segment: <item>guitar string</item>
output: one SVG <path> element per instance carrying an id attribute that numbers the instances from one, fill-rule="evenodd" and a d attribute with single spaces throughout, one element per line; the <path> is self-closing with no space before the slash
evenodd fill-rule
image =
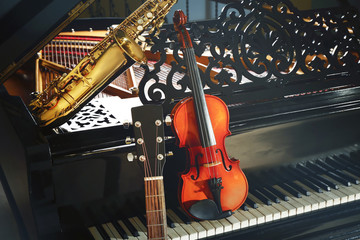
<path id="1" fill-rule="evenodd" d="M 139 129 L 141 138 L 143 139 L 143 143 L 141 145 L 145 158 L 144 163 L 143 161 L 144 167 L 144 171 L 145 177 L 150 177 L 151 175 L 151 169 L 149 170 L 148 160 L 147 162 L 148 157 L 144 135 L 142 130 L 142 126 L 140 126 Z M 150 189 L 154 189 L 151 186 L 152 181 L 145 180 L 145 186 L 146 196 L 149 195 L 153 195 L 153 194 Z M 146 197 L 145 201 L 147 206 L 147 209 L 152 209 L 153 203 L 153 198 Z M 151 226 L 148 226 L 148 228 L 147 228 L 149 232 L 148 234 L 151 236 L 153 234 L 153 230 Z M 146 213 L 146 216 L 150 219 L 147 219 L 147 224 L 149 225 L 152 219 L 151 220 L 148 213 Z"/>
<path id="2" fill-rule="evenodd" d="M 162 213 L 163 209 L 162 196 L 159 196 L 164 193 L 158 192 L 158 182 L 160 180 L 155 180 L 151 179 L 148 181 L 146 181 L 148 193 L 152 196 L 149 202 L 147 198 L 146 201 L 148 201 L 148 206 L 151 207 L 151 210 L 157 209 L 161 209 L 162 211 L 157 212 L 153 212 L 148 215 L 149 214 L 146 215 L 150 218 L 151 215 L 151 220 L 148 221 L 154 220 L 154 218 L 156 223 L 162 223 L 161 225 L 157 225 L 153 230 L 154 226 L 150 226 L 149 230 L 150 230 L 152 234 L 154 230 L 155 232 L 159 231 L 159 229 L 163 237 L 164 235 L 164 220 L 165 222 L 164 216 Z M 140 130 L 141 136 L 144 141 L 142 145 L 143 151 L 145 155 L 146 159 L 144 163 L 144 167 L 145 169 L 145 164 L 148 172 L 148 176 L 152 176 L 150 164 L 148 160 L 149 158 L 146 145 L 145 140 L 142 129 L 142 126 L 140 126 Z M 156 145 L 155 164 L 153 165 L 160 167 L 158 163 L 157 154 L 159 146 L 158 142 L 156 141 L 158 136 L 158 128 L 159 128 L 156 124 L 155 145 Z M 155 177 L 156 175 L 157 177 L 156 172 L 157 167 L 155 167 Z"/>

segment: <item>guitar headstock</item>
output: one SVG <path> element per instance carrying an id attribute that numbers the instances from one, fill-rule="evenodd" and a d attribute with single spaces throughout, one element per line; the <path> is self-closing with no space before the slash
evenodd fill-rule
<path id="1" fill-rule="evenodd" d="M 133 125 L 137 155 L 137 159 L 144 164 L 145 177 L 162 176 L 163 171 L 163 167 L 165 163 L 165 151 L 164 130 L 163 111 L 161 105 L 145 105 L 143 106 L 135 107 L 131 109 L 133 122 Z"/>

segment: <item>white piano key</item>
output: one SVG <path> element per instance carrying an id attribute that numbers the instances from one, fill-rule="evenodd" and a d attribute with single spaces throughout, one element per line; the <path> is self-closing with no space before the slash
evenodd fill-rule
<path id="1" fill-rule="evenodd" d="M 340 190 L 341 189 L 345 186 L 344 185 L 338 182 L 334 179 L 333 179 L 326 175 L 322 175 L 323 177 L 328 179 L 332 181 L 337 184 L 338 184 L 339 188 L 339 189 L 335 190 L 335 189 L 331 192 L 336 195 L 340 198 L 340 204 L 343 204 L 348 202 L 348 196 L 344 191 Z"/>
<path id="2" fill-rule="evenodd" d="M 319 202 L 319 201 L 314 198 L 314 195 L 315 191 L 311 189 L 304 184 L 298 181 L 295 181 L 298 185 L 307 190 L 312 194 L 309 196 L 303 196 L 303 199 L 311 204 L 311 211 L 314 211 L 319 209 Z M 321 198 L 320 200 L 321 203 L 322 201 L 325 206 L 325 202 L 323 202 Z"/>
<path id="3" fill-rule="evenodd" d="M 354 185 L 354 184 L 351 186 L 354 191 L 355 196 L 355 200 L 359 200 L 360 198 L 360 185 Z"/>
<path id="4" fill-rule="evenodd" d="M 315 196 L 321 199 L 323 199 L 325 206 L 325 207 L 329 207 L 334 205 L 334 201 L 337 201 L 340 205 L 340 198 L 334 194 L 330 191 L 323 191 L 322 193 L 314 192 L 312 192 L 313 196 Z M 321 203 L 320 205 L 319 203 L 319 208 L 323 208 L 323 203 Z"/>
<path id="5" fill-rule="evenodd" d="M 180 240 L 180 237 L 175 230 L 169 227 L 167 227 L 167 231 L 168 239 L 175 240 Z"/>
<path id="6" fill-rule="evenodd" d="M 288 216 L 295 216 L 297 213 L 297 209 L 287 201 L 282 201 L 278 204 L 284 207 L 286 210 L 287 208 L 288 213 Z"/>
<path id="7" fill-rule="evenodd" d="M 215 235 L 216 235 L 220 234 L 224 232 L 224 228 L 222 224 L 217 220 L 209 220 L 209 223 L 214 226 L 215 231 Z"/>
<path id="8" fill-rule="evenodd" d="M 257 210 L 264 215 L 265 219 L 265 222 L 269 222 L 275 220 L 280 219 L 280 213 L 274 208 L 265 204 L 259 199 L 250 193 L 248 194 L 248 198 L 249 198 L 258 204 L 259 207 L 255 210 Z"/>
<path id="9" fill-rule="evenodd" d="M 190 240 L 193 240 L 198 238 L 198 234 L 194 228 L 189 224 L 185 224 L 176 214 L 173 210 L 169 209 L 168 208 L 167 213 L 169 218 L 171 218 L 174 223 L 178 225 L 187 232 L 188 235 Z"/>
<path id="10" fill-rule="evenodd" d="M 255 209 L 254 209 L 249 206 L 248 205 L 249 209 L 248 211 L 243 211 L 246 212 L 247 212 L 254 216 L 255 216 L 256 220 L 256 223 L 259 224 L 265 223 L 265 216 L 261 213 Z"/>
<path id="11" fill-rule="evenodd" d="M 355 199 L 355 200 L 359 200 L 360 198 L 360 185 L 354 184 L 353 183 L 351 187 L 354 189 Z M 359 179 L 359 177 L 352 174 L 348 172 L 345 172 L 349 175 L 356 179 Z"/>
<path id="12" fill-rule="evenodd" d="M 95 226 L 91 226 L 93 227 L 89 227 L 88 229 L 91 235 L 93 236 L 94 240 L 104 240 L 100 233 L 98 231 Z"/>
<path id="13" fill-rule="evenodd" d="M 203 220 L 198 222 L 203 226 L 206 231 L 206 235 L 207 237 L 212 236 L 216 235 L 215 234 L 215 229 L 213 225 L 211 224 L 210 223 L 210 222 L 206 220 Z"/>
<path id="14" fill-rule="evenodd" d="M 190 224 L 194 229 L 197 232 L 198 236 L 199 239 L 204 238 L 208 237 L 207 236 L 207 232 L 205 228 L 198 222 L 194 221 L 193 220 Z"/>
<path id="15" fill-rule="evenodd" d="M 107 225 L 107 226 L 109 230 L 110 230 L 114 237 L 114 239 L 118 240 L 122 240 L 123 239 L 119 233 L 111 222 L 105 224 Z"/>
<path id="16" fill-rule="evenodd" d="M 289 216 L 289 212 L 288 209 L 286 209 L 282 204 L 281 205 L 282 201 L 279 203 L 275 203 L 271 206 L 276 209 L 277 209 L 277 210 L 280 214 L 280 219 L 281 219 L 285 218 Z"/>
<path id="17" fill-rule="evenodd" d="M 334 198 L 338 199 L 338 200 L 340 204 L 340 199 L 330 191 L 324 191 L 321 193 L 319 193 L 311 189 L 307 186 L 302 184 L 302 187 L 311 192 L 311 194 L 310 196 L 317 201 L 318 201 L 319 205 L 319 209 L 332 206 L 334 205 Z"/>
<path id="18" fill-rule="evenodd" d="M 234 212 L 233 216 L 240 222 L 240 229 L 241 229 L 245 228 L 249 226 L 249 218 L 248 218 L 243 214 L 239 211 L 246 212 L 244 211 L 239 209 L 235 211 Z M 255 217 L 250 214 L 254 220 L 252 221 L 255 221 L 255 224 L 253 225 L 256 225 L 256 220 Z"/>
<path id="19" fill-rule="evenodd" d="M 130 240 L 134 240 L 139 238 L 133 236 L 131 232 L 127 227 L 122 220 L 118 220 L 117 222 L 120 226 L 125 232 L 128 236 L 128 239 Z"/>
<path id="20" fill-rule="evenodd" d="M 207 231 L 199 222 L 195 221 L 191 221 L 189 225 L 191 225 L 192 228 L 197 232 L 198 236 L 199 239 L 207 237 Z M 178 209 L 181 211 L 184 211 L 179 207 Z"/>
<path id="21" fill-rule="evenodd" d="M 113 234 L 112 232 L 107 225 L 108 224 L 101 224 L 102 227 L 106 233 L 109 237 L 109 240 L 117 240 Z"/>
<path id="22" fill-rule="evenodd" d="M 226 219 L 228 218 L 225 218 L 217 220 L 219 221 L 219 223 L 223 225 L 223 232 L 229 232 L 233 230 L 232 228 L 232 224 Z"/>
<path id="23" fill-rule="evenodd" d="M 294 207 L 295 207 L 297 216 L 299 214 L 305 213 L 304 212 L 304 205 L 298 202 L 297 199 L 300 199 L 295 197 L 279 186 L 274 186 L 274 188 L 275 188 L 284 194 L 286 194 L 289 198 L 289 199 L 288 203 Z M 290 216 L 292 216 L 291 214 Z"/>
<path id="24" fill-rule="evenodd" d="M 287 210 L 287 214 L 288 216 L 292 216 L 296 215 L 296 208 L 290 204 L 289 205 L 288 201 L 281 201 L 280 203 L 276 204 L 274 204 L 274 206 L 278 206 L 279 205 L 283 207 Z M 271 186 L 278 190 L 279 187 L 280 189 L 280 186 L 276 185 Z M 283 213 L 285 218 L 286 214 L 286 213 Z"/>
<path id="25" fill-rule="evenodd" d="M 130 222 L 135 228 L 138 232 L 139 234 L 138 239 L 141 240 L 147 240 L 147 235 L 146 237 L 147 232 L 146 228 L 143 225 L 140 220 L 136 217 L 133 217 L 128 219 Z M 140 226 L 139 224 L 140 222 Z"/>
<path id="26" fill-rule="evenodd" d="M 232 227 L 233 232 L 235 230 L 241 229 L 240 228 L 241 225 L 240 222 L 237 218 L 232 215 L 226 218 L 230 223 L 231 223 Z"/>
<path id="27" fill-rule="evenodd" d="M 179 235 L 180 239 L 181 240 L 189 240 L 190 238 L 190 237 L 187 231 L 185 231 L 175 218 L 173 216 L 170 212 L 170 210 L 167 210 L 167 217 L 169 217 L 174 223 L 174 228 L 171 228 Z"/>

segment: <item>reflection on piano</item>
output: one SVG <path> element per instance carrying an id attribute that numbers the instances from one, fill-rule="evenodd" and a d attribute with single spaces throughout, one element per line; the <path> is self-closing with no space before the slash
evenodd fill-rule
<path id="1" fill-rule="evenodd" d="M 225 140 L 228 154 L 239 159 L 249 182 L 249 196 L 244 205 L 228 218 L 215 221 L 195 221 L 188 218 L 179 207 L 177 201 L 177 173 L 184 169 L 184 151 L 176 148 L 172 137 L 166 141 L 166 149 L 174 152 L 174 156 L 168 158 L 164 173 L 169 239 L 359 239 L 360 220 L 360 156 L 358 119 L 360 115 L 359 63 L 359 14 L 352 9 L 344 8 L 299 12 L 287 1 L 275 4 L 271 1 L 244 1 L 228 5 L 219 20 L 194 23 L 187 25 L 196 43 L 195 50 L 198 55 L 207 55 L 213 58 L 199 57 L 199 64 L 206 85 L 205 90 L 222 98 L 229 106 L 231 136 Z M 127 154 L 135 150 L 131 143 L 132 129 L 121 115 L 132 107 L 124 103 L 120 109 L 104 107 L 100 112 L 108 112 L 117 117 L 114 124 L 98 126 L 95 130 L 80 126 L 76 131 L 70 130 L 45 131 L 38 128 L 20 99 L 8 95 L 2 88 L 0 100 L 0 113 L 1 139 L 8 144 L 1 144 L 1 168 L 5 176 L 1 181 L 9 186 L 6 192 L 14 207 L 21 235 L 25 239 L 146 239 L 146 225 L 143 193 L 142 169 L 136 163 L 127 161 Z M 164 110 L 167 114 L 176 102 L 188 94 L 186 77 L 171 26 L 164 26 L 164 31 L 153 40 L 154 44 L 147 54 L 157 57 L 147 66 L 134 66 L 135 75 L 140 79 L 139 94 L 142 103 L 163 101 Z M 117 98 L 115 104 L 129 100 Z M 170 137 L 171 132 L 168 126 L 165 130 Z M 96 99 L 105 106 L 106 100 Z"/>

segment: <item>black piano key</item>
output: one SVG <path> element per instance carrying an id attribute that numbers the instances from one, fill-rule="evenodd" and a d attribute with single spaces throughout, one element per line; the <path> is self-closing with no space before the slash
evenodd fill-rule
<path id="1" fill-rule="evenodd" d="M 316 163 L 326 169 L 328 171 L 325 174 L 330 176 L 330 174 L 332 178 L 346 186 L 351 186 L 351 183 L 346 177 L 342 176 L 342 174 L 335 170 L 331 167 L 322 161 L 317 161 Z"/>
<path id="2" fill-rule="evenodd" d="M 294 196 L 298 198 L 300 198 L 302 197 L 302 193 L 297 188 L 292 186 L 294 184 L 292 183 L 293 177 L 288 175 L 286 177 L 283 176 L 284 171 L 286 176 L 286 171 L 285 169 L 283 172 L 272 170 L 269 171 L 265 172 L 264 175 L 269 179 L 276 179 L 276 184 Z M 305 191 L 309 194 L 306 190 L 303 191 Z"/>
<path id="3" fill-rule="evenodd" d="M 338 169 L 342 169 L 346 168 L 346 165 L 340 162 L 341 161 L 337 161 L 333 158 L 335 158 L 335 156 L 331 157 L 327 157 L 325 160 L 325 162 L 334 168 Z"/>
<path id="4" fill-rule="evenodd" d="M 331 158 L 329 158 L 330 163 L 331 162 L 335 162 L 341 166 L 342 168 L 342 170 L 344 170 L 348 172 L 357 177 L 360 177 L 360 168 L 358 168 L 352 164 L 343 160 L 340 156 L 334 156 Z"/>
<path id="5" fill-rule="evenodd" d="M 308 175 L 307 173 L 300 169 L 296 169 L 299 171 L 306 177 L 308 178 L 308 180 L 317 186 L 326 191 L 330 191 L 331 190 L 330 186 L 326 184 L 327 183 L 321 181 L 312 174 Z"/>
<path id="6" fill-rule="evenodd" d="M 337 165 L 335 165 L 336 167 L 333 166 L 328 162 L 326 161 L 323 163 L 329 166 L 329 169 L 332 168 L 332 171 L 336 173 L 341 177 L 351 182 L 351 183 L 358 184 L 359 184 L 359 181 L 351 176 L 347 174 L 346 173 L 341 171 L 341 167 L 341 166 Z M 337 167 L 339 167 L 340 167 L 340 169 L 338 168 Z"/>
<path id="7" fill-rule="evenodd" d="M 167 217 L 167 225 L 171 228 L 175 228 L 175 224 L 167 215 L 166 219 Z"/>
<path id="8" fill-rule="evenodd" d="M 351 160 L 349 156 L 344 155 L 346 154 L 341 154 L 337 156 L 336 155 L 336 159 L 337 159 L 345 165 L 351 168 L 357 170 L 360 174 L 360 166 L 355 165 L 353 161 Z"/>
<path id="9" fill-rule="evenodd" d="M 129 230 L 134 237 L 139 237 L 140 235 L 138 231 L 132 224 L 129 220 L 124 218 L 123 220 L 122 218 L 122 220 L 125 225 Z"/>
<path id="10" fill-rule="evenodd" d="M 294 175 L 298 176 L 297 179 L 300 182 L 310 188 L 317 192 L 321 193 L 322 192 L 321 188 L 310 181 L 308 180 L 309 176 L 308 178 L 305 174 L 303 174 L 297 169 L 290 167 L 289 166 L 288 171 L 289 171 L 293 173 Z"/>
<path id="11" fill-rule="evenodd" d="M 110 240 L 112 236 L 109 236 L 105 230 L 101 225 L 97 225 L 95 226 L 98 231 L 104 240 Z"/>
<path id="12" fill-rule="evenodd" d="M 280 183 L 278 184 L 279 186 L 280 187 L 285 190 L 292 195 L 297 198 L 302 198 L 302 194 L 297 190 L 284 183 Z"/>
<path id="13" fill-rule="evenodd" d="M 345 186 L 351 186 L 351 185 L 350 181 L 346 180 L 347 179 L 342 178 L 338 175 L 332 172 L 328 172 L 324 174 L 335 180 L 339 182 Z"/>
<path id="14" fill-rule="evenodd" d="M 273 187 L 269 185 L 265 185 L 266 189 L 273 194 L 277 196 L 281 199 L 285 201 L 289 201 L 289 197 Z"/>
<path id="15" fill-rule="evenodd" d="M 350 154 L 350 158 L 349 158 L 353 163 L 354 164 L 358 166 L 360 166 L 360 159 L 359 152 L 357 151 L 355 152 L 351 152 Z"/>
<path id="16" fill-rule="evenodd" d="M 245 211 L 248 211 L 250 209 L 248 207 L 245 203 L 243 204 L 242 205 L 240 208 Z"/>
<path id="17" fill-rule="evenodd" d="M 310 192 L 305 189 L 302 187 L 293 182 L 288 182 L 287 184 L 291 187 L 298 191 L 302 194 L 306 196 L 310 196 Z"/>
<path id="18" fill-rule="evenodd" d="M 147 227 L 147 224 L 146 215 L 145 215 L 139 214 L 141 215 L 137 215 L 138 218 L 145 227 Z"/>
<path id="19" fill-rule="evenodd" d="M 269 190 L 269 188 L 273 188 L 270 186 L 266 186 L 268 185 L 264 184 L 264 188 L 260 189 L 262 194 L 269 198 L 272 202 L 279 203 L 280 203 L 280 200 L 278 196 Z"/>
<path id="20" fill-rule="evenodd" d="M 267 198 L 267 197 L 263 195 L 256 189 L 248 191 L 251 193 L 257 198 L 264 203 L 269 206 L 272 205 L 271 200 Z"/>
<path id="21" fill-rule="evenodd" d="M 350 186 L 351 184 L 351 183 L 341 178 L 337 175 L 330 171 L 329 171 L 325 168 L 319 164 L 317 163 L 321 161 L 316 161 L 316 163 L 308 162 L 307 165 L 310 168 L 316 171 L 318 171 L 325 175 L 326 175 L 335 180 L 346 186 Z"/>
<path id="22" fill-rule="evenodd" d="M 271 202 L 279 203 L 280 201 L 280 199 L 270 191 L 266 190 L 265 186 L 267 186 L 270 188 L 272 188 L 267 183 L 268 178 L 265 178 L 265 180 L 261 173 L 260 175 L 254 176 L 249 175 L 248 177 L 249 185 L 253 186 L 253 190 L 254 189 L 261 193 L 265 198 L 266 198 L 270 201 L 269 203 L 268 201 L 264 204 L 271 205 Z"/>
<path id="23" fill-rule="evenodd" d="M 128 239 L 128 236 L 124 229 L 115 221 L 112 221 L 112 223 L 115 228 L 123 239 Z"/>
<path id="24" fill-rule="evenodd" d="M 181 210 L 180 210 L 176 207 L 172 208 L 171 208 L 178 217 L 186 224 L 190 224 L 192 222 L 189 216 Z"/>
<path id="25" fill-rule="evenodd" d="M 298 168 L 308 173 L 308 174 L 312 174 L 312 178 L 313 177 L 319 180 L 320 182 L 324 183 L 329 187 L 334 189 L 338 189 L 338 188 L 337 184 L 334 183 L 323 177 L 317 174 L 321 174 L 311 170 L 311 169 L 300 164 L 298 164 L 297 167 Z"/>
<path id="26" fill-rule="evenodd" d="M 259 207 L 258 206 L 257 203 L 256 203 L 250 199 L 248 197 L 245 201 L 245 203 L 246 203 L 251 207 L 255 209 Z"/>

